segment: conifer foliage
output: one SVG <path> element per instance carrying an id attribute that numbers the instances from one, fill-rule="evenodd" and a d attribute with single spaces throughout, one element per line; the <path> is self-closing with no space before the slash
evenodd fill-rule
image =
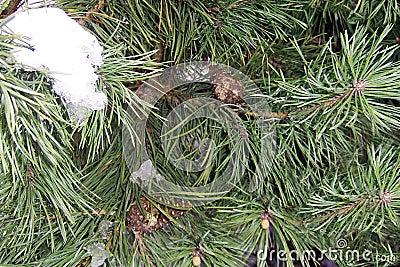
<path id="1" fill-rule="evenodd" d="M 6 25 L 20 8 L 28 8 L 24 1 L 6 0 L 0 3 L 0 182 L 0 266 L 230 266 L 395 266 L 400 263 L 400 137 L 400 42 L 400 1 L 250 0 L 75 0 L 37 1 L 41 7 L 51 6 L 60 8 L 96 37 L 103 48 L 103 63 L 98 70 L 97 89 L 105 94 L 108 100 L 106 108 L 91 112 L 84 122 L 77 124 L 71 118 L 66 104 L 51 89 L 54 81 L 45 70 L 27 70 L 14 60 L 12 49 L 21 46 L 29 47 L 29 41 L 16 33 L 6 32 Z M 162 128 L 169 113 L 182 102 L 199 97 L 209 97 L 221 102 L 237 115 L 244 126 L 248 164 L 229 192 L 218 198 L 193 192 L 193 198 L 200 198 L 208 204 L 192 206 L 190 199 L 168 200 L 146 193 L 133 179 L 124 154 L 123 128 L 127 127 L 133 136 L 140 135 L 133 126 L 135 118 L 127 110 L 151 110 L 144 132 L 145 148 L 154 167 L 167 179 L 182 186 L 203 186 L 217 178 L 227 165 L 233 143 L 238 146 L 218 121 L 202 118 L 184 122 L 177 145 L 187 159 L 195 159 L 204 153 L 201 139 L 213 140 L 215 146 L 209 167 L 201 171 L 190 173 L 175 167 L 162 150 Z M 265 153 L 256 114 L 243 103 L 243 93 L 229 77 L 218 76 L 223 87 L 205 83 L 195 83 L 175 88 L 167 93 L 152 107 L 137 91 L 147 80 L 157 76 L 165 69 L 181 62 L 208 61 L 227 65 L 240 71 L 256 84 L 270 109 L 261 117 L 273 126 L 274 143 Z M 239 171 L 234 168 L 231 172 L 236 177 Z"/>

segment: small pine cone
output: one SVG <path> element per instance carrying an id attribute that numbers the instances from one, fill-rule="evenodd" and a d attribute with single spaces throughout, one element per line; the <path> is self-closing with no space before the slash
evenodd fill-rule
<path id="1" fill-rule="evenodd" d="M 227 74 L 221 73 L 217 73 L 212 78 L 212 84 L 214 84 L 214 88 L 213 93 L 221 102 L 228 104 L 232 104 L 243 105 L 243 98 L 244 92 L 242 84 L 236 79 L 232 76 Z"/>
<path id="2" fill-rule="evenodd" d="M 140 199 L 140 204 L 136 203 L 130 207 L 127 213 L 126 226 L 136 232 L 145 233 L 150 233 L 155 230 L 165 228 L 169 221 L 167 217 L 157 209 L 157 207 L 151 205 L 147 199 L 143 195 Z M 180 216 L 184 215 L 185 211 L 171 208 L 168 208 L 168 214 L 173 218 L 176 218 Z M 166 211 L 167 209 L 164 205 L 159 205 L 161 209 Z M 143 209 L 145 214 L 144 215 L 139 207 L 139 204 Z"/>
<path id="3" fill-rule="evenodd" d="M 263 212 L 262 213 L 259 217 L 261 221 L 261 228 L 264 230 L 269 229 L 271 220 L 272 218 L 272 214 L 268 211 L 267 210 Z"/>
<path id="4" fill-rule="evenodd" d="M 127 227 L 135 231 L 143 233 L 141 232 L 148 232 L 148 228 L 145 222 L 146 218 L 145 217 L 146 215 L 142 214 L 141 210 L 139 208 L 138 204 L 133 204 L 129 209 L 127 213 L 126 223 Z M 148 208 L 146 209 L 148 202 L 145 198 L 141 197 L 140 200 L 142 205 L 145 210 L 146 214 L 147 214 L 148 210 Z"/>

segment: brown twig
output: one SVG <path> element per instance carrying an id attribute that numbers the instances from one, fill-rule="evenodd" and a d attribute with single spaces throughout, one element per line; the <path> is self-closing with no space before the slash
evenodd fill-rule
<path id="1" fill-rule="evenodd" d="M 244 114 L 251 116 L 258 116 L 263 118 L 266 119 L 274 118 L 279 119 L 283 119 L 288 118 L 294 115 L 304 112 L 308 114 L 317 109 L 324 107 L 330 107 L 332 106 L 344 98 L 350 97 L 354 90 L 357 94 L 361 92 L 361 88 L 353 86 L 350 89 L 343 93 L 335 96 L 321 103 L 305 108 L 299 108 L 293 111 L 287 112 L 260 112 L 251 110 L 247 110 Z"/>
<path id="2" fill-rule="evenodd" d="M 142 236 L 140 232 L 134 232 L 135 238 L 137 240 L 138 244 L 141 248 L 144 251 L 142 252 L 147 252 L 148 250 L 146 246 L 143 241 Z M 142 254 L 147 261 L 148 265 L 149 263 L 151 267 L 155 267 L 155 266 L 151 259 L 147 253 L 144 253 Z M 138 252 L 139 252 L 137 247 L 135 245 L 135 251 Z"/>
<path id="3" fill-rule="evenodd" d="M 105 6 L 106 5 L 105 0 L 99 0 L 97 4 L 95 4 L 87 13 L 86 11 L 86 15 L 80 18 L 77 22 L 82 26 L 84 26 L 89 19 L 98 23 L 102 23 L 98 20 L 93 18 L 93 14 L 99 13 L 99 11 L 103 10 Z"/>
<path id="4" fill-rule="evenodd" d="M 21 3 L 21 0 L 11 0 L 8 5 L 1 13 L 0 18 L 2 19 L 10 15 L 15 12 L 16 12 L 19 7 Z"/>
<path id="5" fill-rule="evenodd" d="M 223 26 L 220 20 L 219 20 L 211 13 L 216 13 L 221 11 L 221 8 L 219 7 L 208 7 L 207 10 L 209 14 L 211 19 L 218 28 L 222 30 Z M 237 2 L 230 5 L 226 8 L 226 10 L 230 10 L 234 8 L 238 7 L 251 1 L 253 0 L 244 0 Z"/>
<path id="6" fill-rule="evenodd" d="M 152 58 L 154 61 L 155 62 L 161 63 L 163 61 L 164 55 L 164 45 L 163 41 L 161 41 L 158 43 L 157 52 L 153 54 Z"/>
<path id="7" fill-rule="evenodd" d="M 311 217 L 304 220 L 303 222 L 307 222 L 312 221 L 318 218 L 323 219 L 327 219 L 333 216 L 335 216 L 343 214 L 348 212 L 360 204 L 363 204 L 368 201 L 371 203 L 367 203 L 367 207 L 373 209 L 377 207 L 377 205 L 381 204 L 381 205 L 385 206 L 389 205 L 393 198 L 393 193 L 389 191 L 385 191 L 379 195 L 375 196 L 370 196 L 366 198 L 353 202 L 338 210 L 327 212 L 322 215 L 317 215 L 311 216 Z"/>
<path id="8" fill-rule="evenodd" d="M 31 161 L 28 161 L 26 174 L 28 179 L 28 184 L 32 183 L 33 185 L 34 183 L 34 173 Z"/>
<path id="9" fill-rule="evenodd" d="M 344 98 L 350 97 L 354 91 L 356 95 L 356 96 L 360 94 L 364 91 L 366 87 L 366 83 L 364 80 L 360 79 L 355 81 L 353 85 L 345 92 L 341 94 L 335 96 L 319 104 L 312 106 L 309 108 L 305 110 L 303 109 L 298 109 L 290 113 L 289 116 L 293 113 L 296 114 L 306 110 L 307 113 L 307 114 L 315 110 L 316 109 L 323 107 L 330 107 L 332 106 Z"/>
<path id="10" fill-rule="evenodd" d="M 345 206 L 345 207 L 338 210 L 327 212 L 322 215 L 316 215 L 310 217 L 302 221 L 305 222 L 309 222 L 314 220 L 318 218 L 325 219 L 331 218 L 331 217 L 346 213 L 358 205 L 363 203 L 368 199 L 362 199 L 357 201 L 356 201 Z"/>

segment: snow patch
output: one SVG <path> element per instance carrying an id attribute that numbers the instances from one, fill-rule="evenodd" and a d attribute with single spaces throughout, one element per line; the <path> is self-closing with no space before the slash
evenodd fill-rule
<path id="1" fill-rule="evenodd" d="M 50 6 L 56 4 L 56 0 L 25 0 L 19 9 L 22 10 L 20 9 L 32 8 L 36 8 L 44 6 Z"/>
<path id="2" fill-rule="evenodd" d="M 160 181 L 162 178 L 162 176 L 158 174 L 156 169 L 153 165 L 151 161 L 152 160 L 145 160 L 147 161 L 143 162 L 138 170 L 134 172 L 132 172 L 132 178 L 140 179 L 140 181 L 144 182 L 148 182 L 152 180 L 153 178 L 157 181 Z"/>
<path id="3" fill-rule="evenodd" d="M 62 10 L 58 8 L 39 8 L 17 12 L 12 20 L 6 24 L 6 30 L 16 34 L 20 34 L 25 37 L 27 42 L 31 45 L 31 49 L 25 48 L 20 48 L 12 50 L 12 54 L 25 70 L 31 71 L 35 69 L 48 71 L 50 77 L 54 79 L 52 88 L 64 101 L 70 116 L 78 123 L 82 123 L 90 114 L 92 110 L 99 110 L 104 108 L 108 102 L 105 94 L 96 90 L 96 84 L 98 77 L 96 70 L 103 64 L 102 53 L 103 49 L 99 43 L 95 36 L 84 30 L 77 22 L 72 19 Z"/>
<path id="4" fill-rule="evenodd" d="M 92 258 L 91 261 L 91 267 L 99 267 L 103 265 L 106 259 L 112 256 L 112 254 L 106 248 L 104 243 L 102 243 L 98 242 L 98 243 L 91 244 L 87 249 L 88 252 Z"/>

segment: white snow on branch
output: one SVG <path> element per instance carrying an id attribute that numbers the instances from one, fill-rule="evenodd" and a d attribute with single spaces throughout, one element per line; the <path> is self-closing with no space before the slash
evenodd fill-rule
<path id="1" fill-rule="evenodd" d="M 63 10 L 56 8 L 38 8 L 17 12 L 12 20 L 6 24 L 6 29 L 12 33 L 19 34 L 27 38 L 26 40 L 32 47 L 31 49 L 25 48 L 14 49 L 12 53 L 16 60 L 22 65 L 24 69 L 29 71 L 33 69 L 45 70 L 49 72 L 49 76 L 53 78 L 53 91 L 60 96 L 66 104 L 69 114 L 75 116 L 78 122 L 82 122 L 90 113 L 81 110 L 99 110 L 104 108 L 108 102 L 105 94 L 96 90 L 96 84 L 98 77 L 96 73 L 97 68 L 103 64 L 102 53 L 103 49 L 95 37 L 87 31 L 82 28 L 79 24 L 68 16 Z"/>
<path id="2" fill-rule="evenodd" d="M 19 8 L 20 10 L 28 8 L 36 8 L 44 6 L 50 6 L 56 4 L 56 0 L 25 0 L 21 2 L 23 3 L 22 4 L 20 8 Z"/>

